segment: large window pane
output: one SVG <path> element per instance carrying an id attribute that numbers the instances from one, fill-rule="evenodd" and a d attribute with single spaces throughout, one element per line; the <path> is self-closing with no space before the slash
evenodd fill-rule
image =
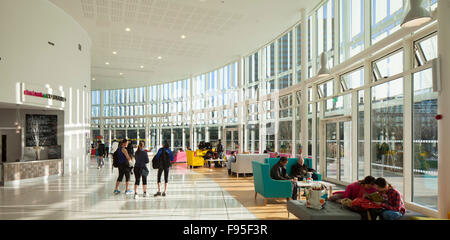
<path id="1" fill-rule="evenodd" d="M 279 90 L 292 86 L 292 74 L 288 74 L 284 76 L 279 78 L 278 81 L 278 88 Z"/>
<path id="2" fill-rule="evenodd" d="M 358 153 L 358 179 L 363 179 L 364 177 L 364 142 L 365 144 L 364 137 L 364 104 L 365 100 L 364 95 L 364 91 L 362 90 L 358 92 L 358 119 L 357 117 L 358 125 L 357 131 L 358 139 L 357 151 Z"/>
<path id="3" fill-rule="evenodd" d="M 271 44 L 263 49 L 263 77 L 266 78 L 270 78 L 274 76 L 275 74 L 275 43 L 271 43 Z"/>
<path id="4" fill-rule="evenodd" d="M 364 49 L 364 4 L 363 0 L 340 0 L 340 7 L 339 11 L 340 15 L 340 63 L 346 60 L 360 52 Z"/>
<path id="5" fill-rule="evenodd" d="M 364 70 L 365 69 L 362 68 L 358 69 L 349 73 L 345 74 L 342 77 L 341 75 L 341 80 L 342 90 L 345 91 L 353 89 L 358 88 L 364 85 Z"/>
<path id="6" fill-rule="evenodd" d="M 292 120 L 288 121 L 280 121 L 279 123 L 278 136 L 278 144 L 279 152 L 282 153 L 286 153 L 290 154 L 292 151 Z"/>
<path id="7" fill-rule="evenodd" d="M 421 72 L 415 73 L 413 76 L 413 161 L 413 201 L 431 208 L 437 209 L 438 200 L 437 196 L 438 192 L 438 124 L 435 117 L 438 112 L 438 93 L 432 91 L 432 69 L 428 69 Z"/>
<path id="8" fill-rule="evenodd" d="M 391 34 L 400 29 L 400 24 L 404 16 L 404 12 L 405 0 L 372 0 L 371 8 L 372 10 L 372 16 L 371 33 L 372 45 Z"/>
<path id="9" fill-rule="evenodd" d="M 433 35 L 428 37 L 422 40 L 415 43 L 415 60 L 416 66 L 421 66 L 433 59 L 437 58 L 438 53 L 437 48 L 437 35 L 435 34 Z"/>
<path id="10" fill-rule="evenodd" d="M 278 40 L 278 67 L 279 73 L 282 73 L 292 69 L 292 57 L 293 53 L 292 40 L 292 31 L 290 31 Z"/>
<path id="11" fill-rule="evenodd" d="M 382 177 L 386 178 L 389 182 L 401 192 L 403 191 L 403 78 L 402 78 L 379 85 L 372 88 L 372 96 L 371 109 L 372 113 L 371 118 L 372 137 L 371 144 L 371 172 L 373 176 Z"/>
<path id="12" fill-rule="evenodd" d="M 403 72 L 403 65 L 404 59 L 403 54 L 403 50 L 401 50 L 381 59 L 376 61 L 373 65 L 373 70 L 374 80 L 377 81 L 386 78 L 388 78 L 395 75 Z"/>
<path id="13" fill-rule="evenodd" d="M 334 41 L 334 23 L 335 19 L 334 12 L 334 0 L 329 0 L 316 11 L 316 20 L 317 24 L 316 28 L 317 40 L 316 57 L 317 61 L 316 63 L 317 69 L 319 69 L 320 61 L 320 56 L 322 52 L 328 52 L 329 66 L 331 69 L 334 65 L 333 57 Z"/>

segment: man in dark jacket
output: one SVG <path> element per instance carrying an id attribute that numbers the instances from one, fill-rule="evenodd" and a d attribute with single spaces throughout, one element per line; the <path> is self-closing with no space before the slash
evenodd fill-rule
<path id="1" fill-rule="evenodd" d="M 293 189 L 292 198 L 293 200 L 297 200 L 298 187 L 297 184 L 296 179 L 291 177 L 287 174 L 286 166 L 289 160 L 285 157 L 281 157 L 279 162 L 273 166 L 270 172 L 270 175 L 272 179 L 277 180 L 287 180 L 292 181 Z"/>
<path id="2" fill-rule="evenodd" d="M 307 173 L 310 172 L 315 172 L 315 170 L 311 168 L 310 168 L 304 164 L 304 160 L 302 156 L 299 156 L 299 158 L 298 163 L 293 165 L 292 167 L 291 174 L 293 177 L 298 178 L 299 181 L 301 181 L 305 178 L 307 177 Z"/>
<path id="3" fill-rule="evenodd" d="M 216 166 L 221 167 L 222 167 L 223 154 L 224 150 L 223 146 L 221 142 L 221 139 L 219 139 L 218 142 L 216 149 L 216 151 L 218 155 L 218 159 L 222 160 L 218 162 L 217 162 Z"/>

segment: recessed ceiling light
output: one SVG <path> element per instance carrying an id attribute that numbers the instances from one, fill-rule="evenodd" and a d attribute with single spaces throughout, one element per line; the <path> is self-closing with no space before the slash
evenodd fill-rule
<path id="1" fill-rule="evenodd" d="M 162 59 L 162 56 L 158 56 L 158 59 Z"/>
<path id="2" fill-rule="evenodd" d="M 97 79 L 93 78 L 91 79 L 94 81 Z"/>
<path id="3" fill-rule="evenodd" d="M 115 51 L 111 52 L 115 55 L 118 53 Z"/>
<path id="4" fill-rule="evenodd" d="M 111 64 L 109 62 L 105 62 L 106 66 L 107 65 Z"/>
<path id="5" fill-rule="evenodd" d="M 186 35 L 181 35 L 181 38 L 184 39 L 186 38 Z"/>
<path id="6" fill-rule="evenodd" d="M 141 65 L 140 68 L 143 69 L 144 67 L 145 66 Z"/>
<path id="7" fill-rule="evenodd" d="M 126 29 L 124 30 L 128 32 L 132 30 L 130 28 L 126 28 Z"/>
<path id="8" fill-rule="evenodd" d="M 122 76 L 124 74 L 122 73 L 118 73 Z"/>

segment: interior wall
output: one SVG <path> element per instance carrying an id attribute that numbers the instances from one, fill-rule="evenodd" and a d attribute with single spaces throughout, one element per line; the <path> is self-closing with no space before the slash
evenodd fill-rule
<path id="1" fill-rule="evenodd" d="M 90 119 L 90 79 L 91 57 L 90 53 L 91 41 L 86 31 L 70 16 L 47 0 L 1 0 L 0 5 L 0 77 L 2 85 L 0 89 L 0 103 L 21 104 L 20 99 L 21 93 L 17 87 L 22 83 L 28 83 L 38 86 L 48 85 L 53 89 L 63 89 L 67 101 L 64 108 L 64 130 L 58 138 L 63 138 L 63 151 L 65 156 L 64 173 L 78 172 L 86 169 L 88 152 L 86 141 L 89 137 Z"/>
<path id="2" fill-rule="evenodd" d="M 57 110 L 49 110 L 45 109 L 41 110 L 29 110 L 21 109 L 19 112 L 20 119 L 19 122 L 23 130 L 18 135 L 14 129 L 8 130 L 4 129 L 14 127 L 14 123 L 16 122 L 16 109 L 0 109 L 0 138 L 2 134 L 6 134 L 8 139 L 7 148 L 7 162 L 15 162 L 18 158 L 20 161 L 25 160 L 25 161 L 34 160 L 29 155 L 30 150 L 25 146 L 26 116 L 28 114 L 52 115 L 56 115 L 58 123 L 57 128 L 57 144 L 62 147 L 61 152 L 61 158 L 64 159 L 64 112 Z M 47 150 L 45 147 L 41 152 L 40 156 L 42 160 L 48 159 Z"/>

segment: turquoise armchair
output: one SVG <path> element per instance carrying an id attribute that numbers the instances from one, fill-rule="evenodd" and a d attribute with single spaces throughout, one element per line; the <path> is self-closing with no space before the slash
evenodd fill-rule
<path id="1" fill-rule="evenodd" d="M 288 180 L 274 180 L 270 178 L 270 169 L 269 164 L 256 161 L 252 161 L 253 175 L 255 191 L 255 200 L 258 194 L 264 197 L 264 203 L 266 206 L 268 198 L 284 198 L 288 199 L 292 197 L 292 193 L 293 189 L 292 182 Z"/>
<path id="2" fill-rule="evenodd" d="M 286 167 L 287 173 L 289 175 L 291 175 L 291 172 L 292 166 L 298 162 L 298 158 L 288 158 L 288 163 Z M 279 158 L 266 158 L 265 161 L 265 163 L 269 164 L 270 170 L 279 160 Z M 304 164 L 310 168 L 312 168 L 312 159 L 310 158 L 304 158 Z M 323 180 L 322 179 L 322 175 L 318 173 L 314 173 L 313 175 L 313 179 L 319 181 Z"/>

